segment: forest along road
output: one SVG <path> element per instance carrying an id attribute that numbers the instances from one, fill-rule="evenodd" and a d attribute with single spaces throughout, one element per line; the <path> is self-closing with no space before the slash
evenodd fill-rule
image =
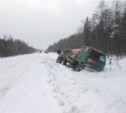
<path id="1" fill-rule="evenodd" d="M 125 109 L 126 103 L 126 77 L 125 75 L 126 71 L 124 61 L 126 65 L 126 59 L 124 59 L 119 63 L 122 65 L 120 69 L 113 65 L 112 71 L 109 71 L 108 65 L 106 66 L 104 71 L 100 72 L 91 72 L 84 70 L 80 72 L 76 72 L 69 68 L 57 63 L 56 62 L 57 55 L 53 53 L 45 54 L 45 53 L 37 54 L 23 55 L 13 57 L 0 59 L 0 113 L 126 113 L 126 107 Z"/>

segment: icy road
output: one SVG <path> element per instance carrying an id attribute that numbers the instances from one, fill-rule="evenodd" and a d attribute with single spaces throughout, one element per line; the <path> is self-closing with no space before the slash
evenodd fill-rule
<path id="1" fill-rule="evenodd" d="M 121 60 L 120 63 L 121 68 L 118 68 L 114 63 L 112 67 L 112 71 L 109 70 L 109 66 L 107 64 L 103 72 L 90 72 L 86 70 L 79 72 L 75 72 L 70 68 L 64 66 L 55 62 L 57 55 L 52 53 L 48 54 L 41 53 L 41 54 L 37 53 L 35 54 L 25 55 L 0 59 L 0 113 L 126 113 L 126 59 Z"/>

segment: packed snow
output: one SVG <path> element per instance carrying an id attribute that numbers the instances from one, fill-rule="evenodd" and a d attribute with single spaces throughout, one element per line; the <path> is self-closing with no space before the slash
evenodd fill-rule
<path id="1" fill-rule="evenodd" d="M 108 61 L 104 70 L 104 71 L 100 72 L 96 72 L 87 70 L 83 70 L 79 72 L 75 72 L 70 68 L 62 65 L 56 62 L 57 54 L 53 53 L 46 54 L 44 53 L 35 53 L 37 54 L 22 55 L 14 57 L 4 58 L 0 58 L 0 113 L 126 113 L 126 59 L 119 60 L 120 67 L 117 67 L 114 59 L 112 65 L 112 69 L 110 72 Z"/>

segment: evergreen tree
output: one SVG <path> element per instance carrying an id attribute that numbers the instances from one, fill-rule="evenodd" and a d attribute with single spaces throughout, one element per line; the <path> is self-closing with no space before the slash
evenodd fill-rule
<path id="1" fill-rule="evenodd" d="M 93 42 L 92 43 L 91 32 L 91 25 L 89 20 L 87 16 L 86 21 L 84 25 L 83 34 L 82 32 L 84 40 L 84 45 L 89 46 L 91 46 Z"/>

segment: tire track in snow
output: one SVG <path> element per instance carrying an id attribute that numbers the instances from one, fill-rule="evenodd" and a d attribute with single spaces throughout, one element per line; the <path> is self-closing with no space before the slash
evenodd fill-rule
<path id="1" fill-rule="evenodd" d="M 56 98 L 59 104 L 63 110 L 63 113 L 87 113 L 89 111 L 89 107 L 91 107 L 95 109 L 95 107 L 98 108 L 97 104 L 96 106 L 91 105 L 91 106 L 87 106 L 86 104 L 84 105 L 81 99 L 85 99 L 83 97 L 85 94 L 87 98 L 88 96 L 95 100 L 98 99 L 100 103 L 101 105 L 100 98 L 99 100 L 97 96 L 98 95 L 91 95 L 92 90 L 88 90 L 90 89 L 86 86 L 82 84 L 79 84 L 74 77 L 75 75 L 76 77 L 78 73 L 71 71 L 71 69 L 69 69 L 59 64 L 55 63 L 55 60 L 47 57 L 43 60 L 47 62 L 43 62 L 47 65 L 44 67 L 46 67 L 49 74 L 48 75 L 48 80 L 50 84 L 53 88 L 54 96 L 54 98 Z M 80 111 L 81 108 L 76 104 L 82 105 L 85 109 L 85 111 Z M 82 86 L 82 88 L 78 88 L 78 86 Z M 99 113 L 102 111 L 103 110 L 99 110 Z M 69 75 L 71 73 L 74 75 Z M 89 102 L 89 105 L 92 103 L 90 102 Z M 67 75 L 66 71 L 67 72 L 69 73 Z M 95 111 L 97 112 L 97 108 Z M 65 70 L 66 70 L 65 73 L 64 70 Z M 61 80 L 60 78 L 61 76 Z M 49 60 L 46 60 L 47 59 Z M 63 70 L 62 69 L 63 67 Z"/>
<path id="2" fill-rule="evenodd" d="M 44 70 L 42 66 L 39 62 L 39 61 L 36 57 L 32 63 L 32 65 L 28 64 L 30 65 L 29 69 L 25 72 L 22 72 L 20 78 L 19 78 L 15 81 L 11 87 L 11 88 L 2 98 L 0 102 L 0 113 L 10 113 L 10 111 L 13 113 L 40 113 L 44 112 L 46 113 L 50 113 L 51 110 L 51 113 L 61 113 L 61 112 L 57 106 L 56 102 L 54 98 L 52 100 L 51 90 L 46 82 L 45 83 L 47 73 Z"/>
<path id="3" fill-rule="evenodd" d="M 102 82 L 98 82 L 98 80 L 96 80 L 96 78 L 100 80 L 103 79 L 115 79 L 110 77 L 105 77 L 107 73 L 103 72 L 102 73 L 84 71 L 80 72 L 73 72 L 71 69 L 56 63 L 55 64 L 55 59 L 50 57 L 51 56 L 46 56 L 44 59 L 45 67 L 48 72 L 48 82 L 53 89 L 54 94 L 54 98 L 58 101 L 63 111 L 63 113 L 94 113 L 95 112 L 100 113 L 122 113 L 122 108 L 124 112 L 125 110 L 125 106 L 124 108 L 125 103 L 122 99 L 117 97 L 117 98 L 106 89 L 108 87 L 101 86 Z M 100 76 L 99 78 L 97 75 L 97 74 Z M 103 90 L 105 87 L 105 91 Z M 99 106 L 100 104 L 100 108 Z"/>
<path id="4" fill-rule="evenodd" d="M 0 74 L 0 85 L 1 83 L 0 88 L 0 97 L 1 99 L 3 95 L 4 96 L 8 91 L 9 90 L 11 89 L 12 85 L 22 77 L 22 75 L 23 75 L 28 71 L 29 71 L 30 66 L 32 62 L 31 63 L 32 59 L 27 58 L 29 59 L 25 61 L 24 59 L 18 60 L 18 64 L 17 61 L 10 61 L 13 62 L 13 65 L 11 65 L 12 66 L 11 68 L 10 66 L 10 64 L 9 64 L 4 66 L 5 69 L 3 69 L 3 72 L 0 72 L 1 73 L 3 74 Z M 11 58 L 11 60 L 14 60 L 14 58 Z M 9 65 L 9 66 L 10 68 L 8 68 L 8 65 Z M 8 58 L 7 60 L 9 60 Z"/>

